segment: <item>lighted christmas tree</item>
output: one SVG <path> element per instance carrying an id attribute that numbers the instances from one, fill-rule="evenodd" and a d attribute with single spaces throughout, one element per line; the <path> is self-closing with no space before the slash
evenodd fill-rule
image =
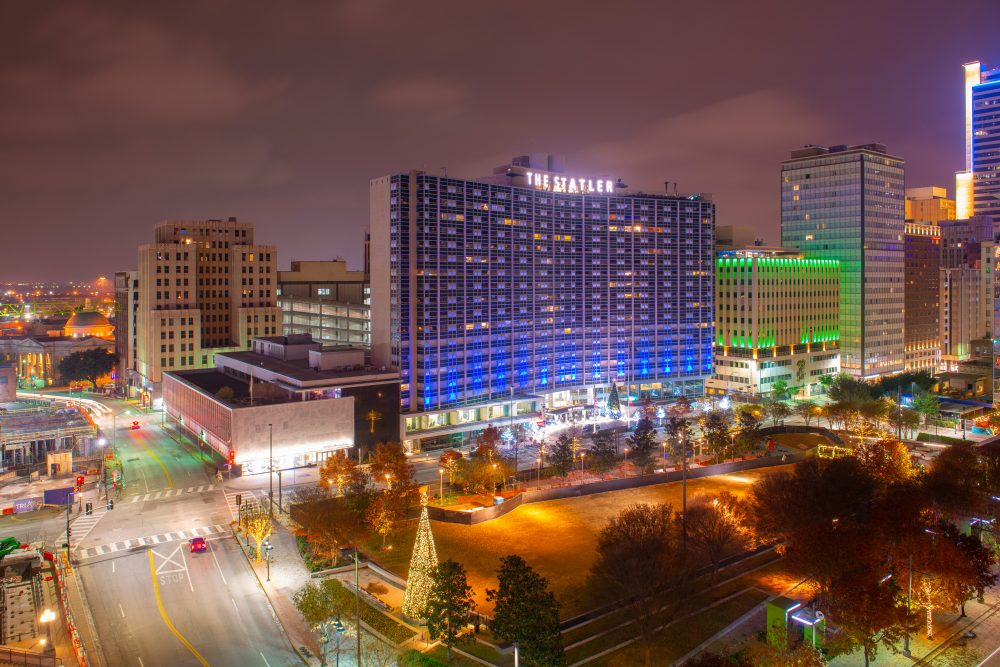
<path id="1" fill-rule="evenodd" d="M 613 419 L 619 419 L 621 416 L 621 408 L 619 396 L 616 384 L 613 381 L 609 394 L 607 402 L 607 415 Z"/>
<path id="2" fill-rule="evenodd" d="M 420 619 L 425 616 L 427 603 L 433 586 L 433 573 L 438 564 L 437 554 L 429 521 L 427 506 L 427 486 L 421 486 L 422 508 L 415 540 L 402 607 L 403 614 L 412 619 Z"/>

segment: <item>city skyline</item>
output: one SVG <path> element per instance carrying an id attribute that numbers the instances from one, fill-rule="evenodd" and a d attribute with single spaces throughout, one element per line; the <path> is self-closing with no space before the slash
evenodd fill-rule
<path id="1" fill-rule="evenodd" d="M 750 224 L 772 243 L 778 239 L 779 187 L 773 169 L 790 151 L 807 143 L 882 142 L 907 161 L 907 186 L 953 185 L 953 174 L 963 168 L 962 64 L 976 59 L 991 67 L 1000 57 L 989 35 L 992 2 L 969 2 L 944 14 L 919 11 L 912 3 L 890 2 L 805 10 L 783 5 L 766 14 L 737 4 L 709 18 L 690 7 L 624 8 L 582 15 L 559 3 L 502 12 L 462 5 L 417 9 L 374 3 L 302 7 L 295 16 L 268 10 L 245 13 L 236 31 L 226 4 L 176 14 L 154 7 L 6 8 L 5 65 L 0 68 L 0 93 L 8 100 L 0 142 L 8 147 L 0 204 L 6 240 L 0 253 L 0 280 L 72 279 L 128 267 L 132 251 L 150 225 L 165 219 L 238 217 L 251 222 L 282 248 L 282 260 L 346 258 L 352 268 L 361 268 L 367 181 L 402 165 L 482 177 L 511 154 L 545 152 L 564 155 L 574 173 L 622 177 L 635 189 L 662 193 L 664 181 L 679 181 L 680 190 L 713 193 L 722 223 Z M 38 229 L 52 230 L 47 269 L 28 251 Z M 918 49 L 913 37 L 931 29 L 964 38 Z M 443 17 L 467 29 L 432 40 Z M 400 56 L 420 45 L 422 58 L 399 68 Z M 844 34 L 861 47 L 835 51 Z M 267 42 L 267 49 L 246 49 L 247 38 Z M 593 98 L 594 81 L 603 81 L 606 94 Z M 663 82 L 648 89 L 634 88 L 634 81 Z M 703 25 L 704 30 L 673 30 L 676 25 Z"/>

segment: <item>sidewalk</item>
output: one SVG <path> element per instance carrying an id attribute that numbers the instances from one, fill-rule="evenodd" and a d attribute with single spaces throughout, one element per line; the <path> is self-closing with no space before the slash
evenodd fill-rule
<path id="1" fill-rule="evenodd" d="M 306 665 L 319 665 L 320 645 L 317 637 L 306 624 L 292 602 L 292 597 L 311 580 L 310 574 L 302 560 L 293 536 L 288 529 L 279 522 L 275 520 L 274 531 L 270 538 L 273 548 L 270 569 L 270 582 L 267 581 L 267 568 L 266 563 L 249 562 L 261 588 L 267 597 L 276 619 L 280 624 L 293 648 Z M 245 545 L 238 534 L 235 538 Z M 307 649 L 309 656 L 304 653 L 303 648 Z"/>
<path id="2" fill-rule="evenodd" d="M 101 667 L 106 664 L 101 650 L 91 614 L 84 596 L 82 583 L 77 576 L 75 569 L 65 567 L 64 561 L 60 561 L 61 565 L 56 566 L 59 570 L 59 576 L 63 578 L 61 589 L 65 597 L 60 608 L 64 613 L 59 616 L 65 616 L 68 610 L 71 633 L 75 631 L 76 636 L 85 653 L 88 666 Z M 70 659 L 65 661 L 67 665 L 76 664 L 75 660 Z M 58 554 L 56 558 L 64 558 Z"/>
<path id="3" fill-rule="evenodd" d="M 934 639 L 927 640 L 922 623 L 910 637 L 911 658 L 902 655 L 903 644 L 902 639 L 897 646 L 898 654 L 880 646 L 877 657 L 870 664 L 892 667 L 911 667 L 915 665 L 936 665 L 952 667 L 975 667 L 1000 645 L 1000 593 L 991 590 L 986 594 L 984 604 L 972 601 L 966 603 L 967 618 L 956 613 L 934 613 Z M 758 607 L 725 629 L 725 633 L 717 633 L 713 640 L 701 645 L 698 650 L 724 655 L 730 655 L 758 637 L 765 627 L 765 611 Z M 864 663 L 863 653 L 855 652 L 830 659 L 830 667 L 854 667 Z M 962 635 L 971 628 L 975 633 L 977 638 L 961 642 Z M 924 617 L 920 610 L 915 610 L 918 620 L 922 621 Z M 686 658 L 693 656 L 693 651 Z"/>

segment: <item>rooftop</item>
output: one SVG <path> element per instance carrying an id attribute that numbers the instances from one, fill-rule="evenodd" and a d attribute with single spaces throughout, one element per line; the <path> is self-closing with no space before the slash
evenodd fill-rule
<path id="1" fill-rule="evenodd" d="M 308 359 L 285 360 L 248 351 L 217 353 L 216 358 L 222 357 L 240 362 L 254 368 L 261 368 L 274 374 L 292 379 L 299 383 L 312 384 L 350 384 L 336 381 L 356 379 L 374 375 L 394 375 L 391 371 L 377 369 L 370 367 L 365 367 L 349 370 L 317 370 L 310 368 Z M 341 347 L 339 348 L 322 348 L 326 351 L 351 351 L 359 348 Z"/>

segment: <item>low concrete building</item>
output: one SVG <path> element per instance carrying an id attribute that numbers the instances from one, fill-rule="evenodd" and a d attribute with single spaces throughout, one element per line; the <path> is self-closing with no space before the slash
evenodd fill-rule
<path id="1" fill-rule="evenodd" d="M 251 351 L 219 353 L 215 356 L 216 368 L 165 373 L 163 384 L 164 408 L 170 417 L 225 461 L 231 456 L 247 475 L 266 471 L 271 447 L 277 470 L 318 463 L 337 451 L 349 449 L 361 459 L 378 442 L 399 440 L 399 373 L 366 367 L 362 348 L 326 348 L 307 335 L 254 338 Z"/>

